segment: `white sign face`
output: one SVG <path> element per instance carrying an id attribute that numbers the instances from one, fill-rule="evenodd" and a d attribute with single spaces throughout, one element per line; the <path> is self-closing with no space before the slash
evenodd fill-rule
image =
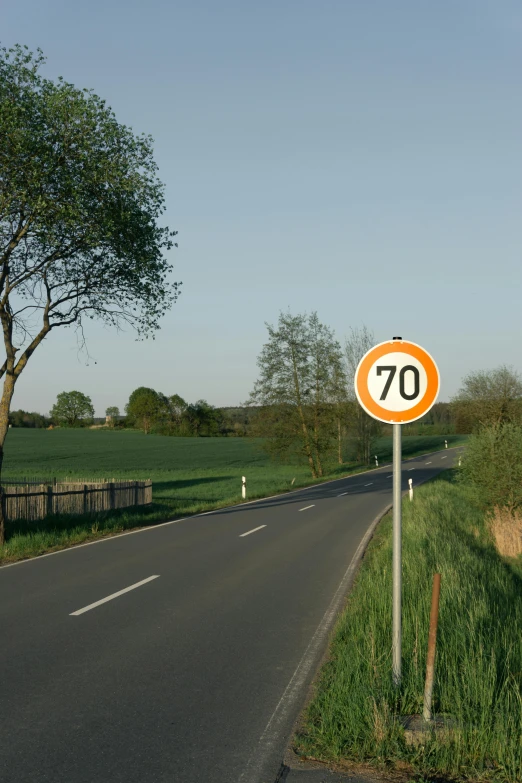
<path id="1" fill-rule="evenodd" d="M 420 418 L 432 407 L 438 395 L 440 383 L 438 368 L 429 353 L 416 344 L 400 340 L 394 340 L 389 342 L 380 344 L 368 351 L 359 364 L 355 378 L 355 389 L 358 400 L 367 413 L 378 420 L 390 423 L 406 423 Z"/>
<path id="2" fill-rule="evenodd" d="M 425 396 L 428 384 L 426 371 L 422 363 L 414 357 L 406 353 L 400 353 L 387 354 L 375 360 L 370 369 L 367 380 L 368 391 L 373 400 L 381 404 L 388 410 L 397 412 L 410 410 Z"/>

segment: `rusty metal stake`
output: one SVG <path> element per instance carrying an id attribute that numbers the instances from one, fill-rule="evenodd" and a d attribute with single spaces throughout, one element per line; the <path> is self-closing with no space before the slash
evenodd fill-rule
<path id="1" fill-rule="evenodd" d="M 436 642 L 438 619 L 439 601 L 441 574 L 435 573 L 433 581 L 429 634 L 424 698 L 423 716 L 425 721 L 431 721 L 432 717 L 432 712 L 431 710 L 435 665 Z"/>

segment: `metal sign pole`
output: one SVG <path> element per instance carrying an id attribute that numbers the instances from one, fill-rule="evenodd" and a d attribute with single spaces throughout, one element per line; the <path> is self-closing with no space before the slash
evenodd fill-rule
<path id="1" fill-rule="evenodd" d="M 393 617 L 392 640 L 392 655 L 393 677 L 396 686 L 400 686 L 401 676 L 401 659 L 402 655 L 401 634 L 401 612 L 402 578 L 401 528 L 402 522 L 402 461 L 401 424 L 393 423 L 393 430 Z"/>
<path id="2" fill-rule="evenodd" d="M 381 343 L 368 350 L 358 364 L 354 380 L 354 387 L 357 399 L 363 410 L 375 419 L 393 426 L 393 555 L 392 576 L 393 580 L 392 599 L 392 665 L 393 679 L 396 686 L 401 685 L 402 667 L 402 554 L 401 550 L 402 522 L 402 425 L 416 420 L 429 411 L 436 401 L 440 385 L 440 375 L 436 363 L 424 348 L 401 337 L 393 337 L 392 340 Z M 412 481 L 410 481 L 410 500 L 413 499 Z"/>

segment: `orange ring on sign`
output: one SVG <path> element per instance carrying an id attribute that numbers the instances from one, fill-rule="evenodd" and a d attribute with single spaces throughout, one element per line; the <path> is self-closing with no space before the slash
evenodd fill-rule
<path id="1" fill-rule="evenodd" d="M 406 341 L 390 341 L 378 345 L 371 349 L 362 359 L 357 369 L 355 379 L 355 391 L 360 403 L 367 413 L 379 420 L 389 423 L 408 423 L 421 417 L 432 407 L 439 393 L 440 379 L 438 368 L 429 353 L 416 344 Z M 387 354 L 396 352 L 409 354 L 421 363 L 427 375 L 427 390 L 421 401 L 411 408 L 404 411 L 391 411 L 378 404 L 369 394 L 367 380 L 371 368 L 378 359 Z"/>

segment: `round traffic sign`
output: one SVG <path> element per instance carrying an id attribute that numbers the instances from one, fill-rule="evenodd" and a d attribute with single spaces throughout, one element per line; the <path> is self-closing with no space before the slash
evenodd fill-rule
<path id="1" fill-rule="evenodd" d="M 434 405 L 439 392 L 440 380 L 438 368 L 430 354 L 417 344 L 397 339 L 379 344 L 368 351 L 359 363 L 355 376 L 355 391 L 359 402 L 365 411 L 374 418 L 387 423 L 409 423 L 421 417 Z"/>

